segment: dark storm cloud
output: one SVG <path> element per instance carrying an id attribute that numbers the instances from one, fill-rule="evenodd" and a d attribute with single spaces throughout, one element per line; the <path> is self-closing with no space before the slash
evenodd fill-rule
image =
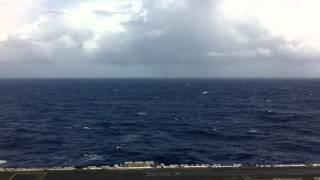
<path id="1" fill-rule="evenodd" d="M 106 37 L 100 41 L 99 47 L 101 47 L 101 51 L 97 51 L 97 60 L 102 62 L 119 64 L 123 65 L 128 64 L 144 64 L 148 65 L 157 64 L 174 64 L 197 63 L 202 63 L 192 59 L 205 52 L 209 51 L 213 47 L 219 48 L 220 45 L 216 43 L 220 39 L 214 29 L 215 25 L 208 16 L 214 16 L 214 12 L 203 11 L 205 6 L 213 6 L 213 1 L 205 1 L 200 5 L 192 2 L 184 4 L 183 7 L 163 8 L 158 8 L 156 3 L 147 0 L 144 5 L 147 15 L 128 22 L 124 24 L 126 31 L 125 33 L 117 34 L 111 38 L 112 44 L 112 48 L 109 44 L 105 44 L 105 42 L 110 42 L 110 37 Z M 177 4 L 170 4 L 171 7 L 175 5 Z M 214 34 L 209 33 L 214 32 Z"/>

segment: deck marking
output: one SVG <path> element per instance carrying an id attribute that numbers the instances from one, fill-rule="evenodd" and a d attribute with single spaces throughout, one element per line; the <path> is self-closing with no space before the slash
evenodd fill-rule
<path id="1" fill-rule="evenodd" d="M 14 178 L 18 175 L 41 175 L 38 177 L 42 180 L 47 174 L 47 172 L 18 172 L 14 174 L 7 180 L 14 180 Z"/>
<path id="2" fill-rule="evenodd" d="M 12 175 L 8 180 L 12 180 L 17 173 L 16 173 Z"/>

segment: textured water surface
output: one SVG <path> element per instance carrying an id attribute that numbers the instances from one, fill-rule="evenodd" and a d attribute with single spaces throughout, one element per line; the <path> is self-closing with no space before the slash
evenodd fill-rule
<path id="1" fill-rule="evenodd" d="M 168 163 L 307 163 L 320 161 L 320 80 L 302 79 L 281 80 L 255 79 L 121 79 L 66 79 L 8 80 L 2 79 L 0 85 L 0 166 L 4 167 L 59 166 L 112 164 L 126 161 L 147 160 Z"/>

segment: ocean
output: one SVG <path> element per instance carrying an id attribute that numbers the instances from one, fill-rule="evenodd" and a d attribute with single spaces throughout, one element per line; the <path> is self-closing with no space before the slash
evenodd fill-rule
<path id="1" fill-rule="evenodd" d="M 303 163 L 314 163 L 320 161 L 320 79 L 134 79 L 1 79 L 0 87 L 0 167 L 45 167 L 68 166 L 107 165 L 129 161 L 152 161 L 168 164 L 187 163 L 256 164 Z"/>

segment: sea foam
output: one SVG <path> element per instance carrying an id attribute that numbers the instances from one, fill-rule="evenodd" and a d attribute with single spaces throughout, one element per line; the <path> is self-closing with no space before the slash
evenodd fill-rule
<path id="1" fill-rule="evenodd" d="M 0 160 L 0 164 L 4 164 L 8 162 L 5 160 Z"/>

